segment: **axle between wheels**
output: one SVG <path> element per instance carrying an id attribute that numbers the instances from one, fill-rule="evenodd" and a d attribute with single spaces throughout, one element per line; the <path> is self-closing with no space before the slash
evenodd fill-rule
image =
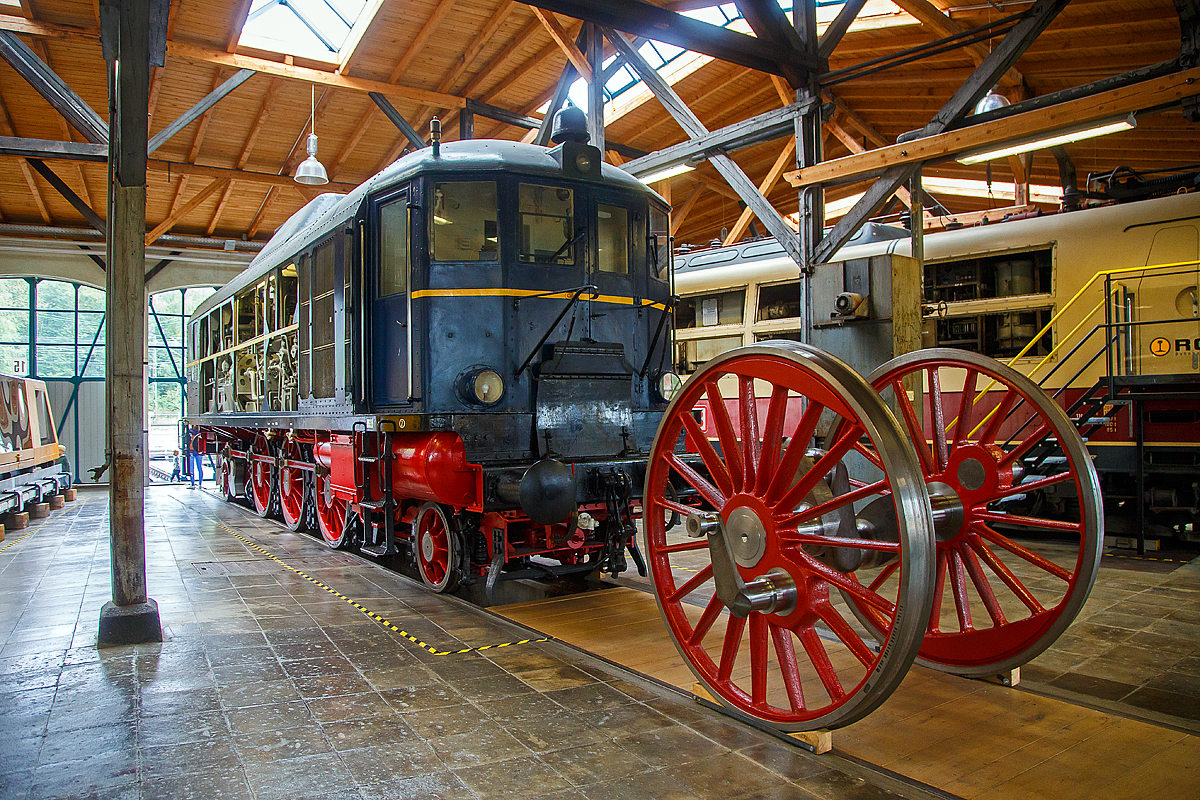
<path id="1" fill-rule="evenodd" d="M 1098 482 L 1085 446 L 1067 415 L 1028 378 L 991 359 L 958 350 L 927 350 L 896 358 L 865 379 L 827 353 L 793 342 L 770 342 L 725 353 L 696 372 L 668 407 L 651 453 L 645 493 L 644 533 L 657 601 L 675 644 L 697 677 L 715 697 L 735 712 L 786 731 L 841 727 L 861 719 L 888 698 L 914 662 L 965 675 L 998 674 L 1027 662 L 1048 648 L 1078 614 L 1098 572 L 1103 530 Z M 667 524 L 676 513 L 688 519 L 683 531 Z"/>

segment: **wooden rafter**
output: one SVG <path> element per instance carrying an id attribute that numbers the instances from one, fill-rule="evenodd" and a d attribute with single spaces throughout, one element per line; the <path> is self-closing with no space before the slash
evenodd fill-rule
<path id="1" fill-rule="evenodd" d="M 236 169 L 241 170 L 245 167 L 259 135 L 274 107 L 278 95 L 279 79 L 273 79 L 267 89 L 258 113 L 251 127 L 235 165 Z M 210 235 L 214 232 L 233 190 L 232 180 L 224 188 L 213 215 L 205 232 Z"/>
<path id="2" fill-rule="evenodd" d="M 147 125 L 147 131 L 151 130 L 165 70 L 165 66 L 161 67 L 155 66 L 151 70 L 151 80 L 149 94 Z M 167 41 L 173 39 L 176 20 L 181 3 L 176 2 L 171 4 L 169 9 L 166 36 Z M 96 0 L 98 9 L 98 0 Z"/>
<path id="3" fill-rule="evenodd" d="M 550 35 L 558 47 L 567 57 L 582 77 L 590 83 L 592 79 L 592 71 L 586 57 L 575 44 L 575 39 L 562 28 L 554 14 L 530 5 L 530 10 Z"/>
<path id="4" fill-rule="evenodd" d="M 336 72 L 340 74 L 347 72 L 350 68 L 356 55 L 360 52 L 359 47 L 366 32 L 383 4 L 384 0 L 369 0 L 360 12 L 346 38 L 339 49 L 339 65 Z"/>
<path id="5" fill-rule="evenodd" d="M 699 197 L 707 185 L 702 182 L 697 182 L 686 200 L 678 211 L 672 210 L 670 218 L 670 235 L 674 236 L 694 207 Z"/>
<path id="6" fill-rule="evenodd" d="M 77 181 L 81 189 L 80 195 L 86 205 L 93 208 L 89 190 L 82 167 L 77 163 L 73 163 L 70 168 L 71 174 Z M 44 40 L 34 40 L 33 45 L 34 50 L 47 66 L 54 69 L 48 48 Z M 67 141 L 73 141 L 73 129 L 62 116 L 62 114 L 56 115 L 62 140 Z"/>
<path id="7" fill-rule="evenodd" d="M 46 203 L 35 177 L 34 172 L 25 158 L 18 158 L 18 164 L 28 186 L 36 207 L 43 221 L 48 225 L 52 222 Z M 0 97 L 0 135 L 9 136 L 16 136 L 10 117 L 2 97 Z"/>
<path id="8" fill-rule="evenodd" d="M 928 0 L 894 0 L 895 4 L 911 15 L 932 31 L 939 37 L 946 37 L 959 34 L 968 29 L 965 25 L 948 17 L 944 11 Z M 968 44 L 963 50 L 977 67 L 988 56 L 988 50 L 981 44 Z M 1023 76 L 1014 66 L 1006 72 L 1003 80 L 1013 85 L 1020 86 L 1025 81 Z"/>
<path id="9" fill-rule="evenodd" d="M 215 179 L 202 189 L 185 204 L 170 215 L 146 235 L 145 244 L 149 245 L 171 229 L 175 224 L 194 210 L 214 193 L 229 184 L 229 178 Z"/>
<path id="10" fill-rule="evenodd" d="M 772 188 L 790 163 L 795 163 L 795 137 L 789 137 L 784 147 L 758 188 L 765 197 Z M 742 212 L 724 240 L 724 246 L 728 246 L 738 241 L 747 229 L 754 214 L 748 206 Z"/>
<path id="11" fill-rule="evenodd" d="M 231 53 L 235 53 L 242 30 L 247 20 L 253 0 L 237 0 L 237 4 L 234 11 L 226 41 L 226 52 Z M 179 2 L 172 4 L 178 6 Z"/>

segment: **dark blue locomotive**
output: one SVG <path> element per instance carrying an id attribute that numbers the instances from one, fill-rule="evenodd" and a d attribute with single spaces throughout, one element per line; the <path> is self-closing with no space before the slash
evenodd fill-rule
<path id="1" fill-rule="evenodd" d="M 290 528 L 315 528 L 329 545 L 376 555 L 411 554 L 427 586 L 445 592 L 461 581 L 603 570 L 615 574 L 627 569 L 626 549 L 645 571 L 633 537 L 647 454 L 676 377 L 671 372 L 668 206 L 656 193 L 610 164 L 587 141 L 581 113 L 571 107 L 556 120 L 555 148 L 487 140 L 435 143 L 402 158 L 345 196 L 322 194 L 283 225 L 246 271 L 199 307 L 189 323 L 188 422 L 197 432 L 195 444 L 219 455 L 219 483 L 228 498 L 246 497 L 260 515 L 279 515 Z"/>

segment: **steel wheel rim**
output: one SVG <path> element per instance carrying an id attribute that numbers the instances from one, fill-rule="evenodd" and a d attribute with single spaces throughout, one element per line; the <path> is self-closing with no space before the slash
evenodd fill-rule
<path id="1" fill-rule="evenodd" d="M 317 475 L 315 483 L 315 498 L 317 526 L 324 542 L 332 548 L 343 548 L 347 543 L 347 530 L 346 519 L 348 511 L 348 502 L 333 493 L 329 475 Z M 330 496 L 326 497 L 327 492 Z"/>
<path id="2" fill-rule="evenodd" d="M 250 493 L 255 512 L 261 517 L 268 517 L 272 510 L 272 502 L 275 489 L 274 456 L 270 443 L 263 434 L 259 434 L 254 441 L 249 461 L 249 477 L 251 485 Z"/>
<path id="3" fill-rule="evenodd" d="M 426 585 L 435 592 L 443 592 L 453 588 L 454 566 L 454 537 L 448 520 L 442 508 L 436 503 L 428 502 L 421 507 L 413 524 L 413 542 L 419 574 Z"/>
<path id="4" fill-rule="evenodd" d="M 691 377 L 667 409 L 653 445 L 644 496 L 647 555 L 658 607 L 681 655 L 712 694 L 736 712 L 785 731 L 847 726 L 877 708 L 902 680 L 917 653 L 929 611 L 933 544 L 930 512 L 916 460 L 895 419 L 858 374 L 832 356 L 793 342 L 773 342 L 735 350 L 713 359 Z M 821 416 L 817 404 L 855 418 L 863 434 L 887 451 L 883 480 L 903 512 L 895 516 L 900 535 L 893 552 L 899 557 L 897 594 L 891 599 L 870 598 L 889 608 L 890 629 L 881 634 L 882 646 L 876 653 L 866 638 L 870 631 L 853 629 L 854 616 L 832 606 L 831 580 L 848 584 L 865 596 L 875 594 L 851 575 L 824 568 L 795 543 L 802 540 L 782 522 L 801 515 L 787 512 L 797 487 L 779 474 L 789 472 L 790 449 L 768 444 L 788 435 L 808 441 L 802 430 L 814 430 Z M 706 542 L 668 543 L 664 524 L 670 510 L 689 511 L 667 497 L 666 483 L 673 474 L 698 489 L 725 517 L 740 507 L 753 510 L 765 528 L 765 553 L 753 568 L 738 566 L 744 581 L 778 568 L 789 572 L 804 589 L 794 611 L 782 616 L 752 612 L 746 621 L 737 623 L 714 593 L 702 611 L 683 602 L 712 581 Z M 717 473 L 710 461 L 733 468 L 710 482 L 688 472 L 673 452 L 681 435 L 699 432 L 691 412 L 723 375 L 735 375 L 739 391 L 734 403 L 738 426 L 758 431 L 763 445 L 747 449 L 715 408 L 711 411 L 720 440 L 733 436 L 723 451 L 738 453 L 737 463 L 714 452 L 700 453 L 711 473 Z M 793 425 L 785 419 L 789 390 L 807 396 L 813 404 Z M 765 414 L 748 401 L 755 379 L 771 386 Z M 693 568 L 672 563 L 672 557 L 687 553 L 698 560 Z M 749 665 L 750 678 L 737 678 L 735 671 Z M 755 466 L 748 472 L 742 457 L 748 451 Z"/>
<path id="5" fill-rule="evenodd" d="M 233 489 L 233 459 L 229 447 L 222 454 L 220 459 L 221 469 L 221 489 L 227 502 L 231 502 L 235 500 L 236 496 Z"/>
<path id="6" fill-rule="evenodd" d="M 302 527 L 306 511 L 307 491 L 307 471 L 290 467 L 285 463 L 279 470 L 279 491 L 281 515 L 286 526 L 294 532 Z M 303 461 L 303 453 L 300 445 L 293 440 L 287 439 L 282 449 L 282 454 L 285 461 Z"/>
<path id="7" fill-rule="evenodd" d="M 1089 595 L 1103 555 L 1103 509 L 1097 475 L 1082 439 L 1064 411 L 1026 376 L 995 360 L 970 352 L 942 348 L 907 354 L 879 367 L 868 380 L 893 402 L 899 402 L 896 386 L 907 375 L 923 375 L 929 389 L 922 404 L 925 412 L 940 398 L 945 446 L 915 433 L 916 417 L 905 408 L 900 415 L 917 447 L 925 479 L 950 484 L 964 500 L 964 520 L 961 533 L 937 541 L 934 604 L 918 662 L 934 668 L 966 675 L 986 675 L 1006 671 L 1028 662 L 1051 646 L 1076 617 Z M 1065 469 L 1051 468 L 1047 476 L 1028 476 L 1025 483 L 1045 477 L 1047 485 L 1072 482 L 1080 505 L 1073 518 L 1077 540 L 1075 562 L 1067 568 L 1036 555 L 995 528 L 996 513 L 986 508 L 1012 491 L 985 463 L 983 487 L 977 490 L 962 486 L 960 469 L 967 459 L 984 463 L 988 452 L 1001 462 L 1046 427 L 1038 441 L 1055 438 L 1055 456 L 1066 459 Z M 962 391 L 957 405 L 941 393 L 951 370 L 962 370 L 964 386 L 975 381 L 970 404 Z M 1013 573 L 1013 566 L 1036 570 L 1034 583 L 1039 579 L 1065 583 L 1061 597 L 1051 605 L 1046 601 L 1056 594 Z M 986 408 L 1002 408 L 1010 403 L 1009 412 L 995 424 L 995 451 L 971 444 L 987 437 L 998 414 L 986 419 Z M 999 403 L 976 406 L 978 393 L 994 379 L 1001 395 Z M 1017 515 L 1017 519 L 1040 520 L 1061 536 L 1070 533 L 1057 520 Z M 1022 409 L 1033 412 L 1026 426 L 1019 415 Z M 968 411 L 962 426 L 957 422 L 963 408 Z M 1042 526 L 1017 524 L 1018 528 L 1035 529 Z"/>

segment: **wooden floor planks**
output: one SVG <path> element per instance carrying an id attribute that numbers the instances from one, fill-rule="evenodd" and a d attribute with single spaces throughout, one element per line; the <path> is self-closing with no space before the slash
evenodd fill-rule
<path id="1" fill-rule="evenodd" d="M 984 682 L 963 679 L 915 666 L 898 690 L 881 708 L 864 720 L 834 733 L 833 744 L 840 751 L 972 800 L 1052 798 L 1056 800 L 1150 796 L 1200 799 L 1200 737 Z M 674 646 L 651 594 L 621 587 L 593 593 L 492 608 L 495 613 L 688 692 L 696 679 Z"/>

